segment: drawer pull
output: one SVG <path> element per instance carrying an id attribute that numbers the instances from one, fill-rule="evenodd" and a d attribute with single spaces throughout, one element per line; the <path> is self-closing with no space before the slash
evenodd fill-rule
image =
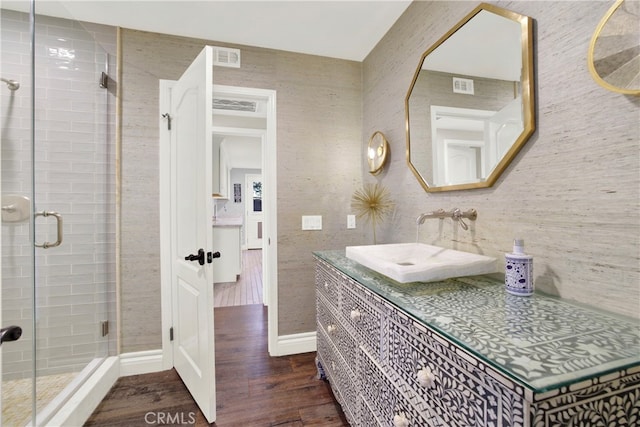
<path id="1" fill-rule="evenodd" d="M 359 321 L 361 318 L 361 312 L 357 309 L 353 309 L 352 311 L 351 309 L 350 315 L 351 319 L 355 321 Z"/>
<path id="2" fill-rule="evenodd" d="M 331 324 L 327 326 L 327 329 L 328 333 L 332 334 L 333 333 L 336 331 L 337 327 L 336 325 Z"/>
<path id="3" fill-rule="evenodd" d="M 419 384 L 424 387 L 430 387 L 434 385 L 435 381 L 435 376 L 429 367 L 425 367 L 421 369 L 420 369 L 417 374 L 417 379 Z"/>
<path id="4" fill-rule="evenodd" d="M 409 421 L 406 417 L 404 413 L 400 413 L 402 414 L 396 414 L 394 417 L 393 422 L 395 427 L 408 427 L 409 425 Z"/>

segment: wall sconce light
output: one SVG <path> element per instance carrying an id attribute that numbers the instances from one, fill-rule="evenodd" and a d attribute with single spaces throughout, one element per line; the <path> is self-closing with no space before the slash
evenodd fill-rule
<path id="1" fill-rule="evenodd" d="M 389 149 L 389 145 L 383 133 L 379 131 L 375 131 L 372 135 L 369 140 L 367 148 L 367 154 L 366 154 L 369 167 L 369 172 L 373 175 L 377 175 L 382 171 L 387 160 Z"/>

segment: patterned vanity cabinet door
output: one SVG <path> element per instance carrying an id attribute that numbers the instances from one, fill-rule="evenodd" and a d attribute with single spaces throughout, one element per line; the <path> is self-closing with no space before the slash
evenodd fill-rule
<path id="1" fill-rule="evenodd" d="M 344 277 L 343 285 L 340 289 L 340 313 L 345 322 L 348 329 L 354 336 L 356 341 L 362 350 L 371 356 L 375 361 L 380 361 L 382 357 L 380 344 L 381 340 L 381 329 L 382 319 L 386 318 L 387 305 L 383 303 L 382 299 L 356 282 L 352 279 L 345 276 L 338 272 L 335 273 Z"/>
<path id="2" fill-rule="evenodd" d="M 602 426 L 621 427 L 635 427 L 640 426 L 640 367 L 635 367 L 594 378 L 543 394 L 534 395 L 533 400 L 530 426 L 535 427 L 562 427 L 569 426 L 592 427 Z"/>
<path id="3" fill-rule="evenodd" d="M 362 380 L 362 386 L 360 390 L 363 404 L 362 409 L 363 418 L 367 418 L 369 422 L 358 424 L 362 426 L 393 426 L 398 418 L 406 420 L 411 427 L 433 426 L 452 427 L 451 425 L 441 424 L 430 412 L 416 406 L 408 399 L 405 391 L 395 383 L 396 379 L 385 369 L 365 354 L 360 361 L 359 375 Z"/>
<path id="4" fill-rule="evenodd" d="M 525 389 L 515 384 L 432 331 L 396 310 L 390 312 L 384 335 L 386 339 L 383 345 L 387 348 L 388 360 L 386 364 L 390 376 L 418 413 L 428 414 L 429 423 L 424 425 L 448 427 L 461 426 L 489 427 L 494 426 L 523 426 L 529 409 L 524 399 Z"/>
<path id="5" fill-rule="evenodd" d="M 316 298 L 317 320 L 317 356 L 336 398 L 340 403 L 347 418 L 352 425 L 358 425 L 358 410 L 355 366 L 354 362 L 357 358 L 356 354 L 359 350 L 354 338 L 348 331 L 340 317 L 338 306 L 340 298 L 339 291 L 344 282 L 344 277 L 339 275 L 327 264 L 319 262 L 316 268 Z"/>
<path id="6" fill-rule="evenodd" d="M 362 362 L 364 357 L 370 357 L 377 362 L 382 356 L 380 350 L 380 339 L 381 322 L 385 315 L 382 311 L 387 309 L 381 298 L 364 288 L 359 284 L 324 262 L 318 261 L 316 272 L 317 298 L 318 357 L 333 389 L 345 412 L 350 423 L 355 426 L 374 426 L 379 424 L 366 404 L 362 391 L 371 388 L 370 379 L 362 373 Z"/>
<path id="7" fill-rule="evenodd" d="M 382 299 L 352 279 L 345 276 L 344 286 L 340 290 L 340 311 L 348 329 L 354 336 L 359 349 L 355 361 L 357 384 L 357 402 L 359 418 L 358 426 L 393 425 L 394 409 L 409 412 L 411 408 L 398 393 L 380 366 L 384 356 L 381 345 L 381 331 L 383 322 L 387 315 L 388 306 L 383 303 Z M 336 274 L 343 274 L 336 271 Z"/>
<path id="8" fill-rule="evenodd" d="M 523 426 L 522 388 L 515 392 L 505 385 L 493 371 L 487 369 L 434 333 L 418 324 L 380 297 L 323 261 L 318 260 L 316 272 L 317 298 L 318 357 L 337 399 L 341 404 L 350 423 L 355 426 L 394 426 L 394 419 L 406 419 L 410 426 L 458 427 Z M 434 376 L 433 385 L 420 385 L 418 370 L 429 367 Z"/>

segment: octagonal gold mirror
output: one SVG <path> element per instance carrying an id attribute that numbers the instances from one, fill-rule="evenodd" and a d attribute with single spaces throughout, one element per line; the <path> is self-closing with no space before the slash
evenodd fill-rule
<path id="1" fill-rule="evenodd" d="M 407 163 L 424 189 L 429 192 L 447 191 L 491 187 L 535 130 L 532 18 L 491 5 L 482 3 L 466 16 L 422 55 L 405 100 L 407 153 Z"/>

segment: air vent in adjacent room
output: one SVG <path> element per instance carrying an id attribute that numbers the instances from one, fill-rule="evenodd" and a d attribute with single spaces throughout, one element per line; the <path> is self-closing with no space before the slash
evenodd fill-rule
<path id="1" fill-rule="evenodd" d="M 214 56 L 214 66 L 219 66 L 236 68 L 240 68 L 241 58 L 241 53 L 239 49 L 236 49 L 224 47 L 213 46 Z"/>
<path id="2" fill-rule="evenodd" d="M 250 112 L 255 113 L 257 110 L 257 102 L 253 101 L 248 101 L 238 100 L 219 98 L 213 98 L 213 109 L 221 110 Z"/>
<path id="3" fill-rule="evenodd" d="M 468 79 L 453 77 L 453 92 L 456 93 L 466 94 L 473 95 L 474 93 L 474 82 L 472 79 Z"/>

